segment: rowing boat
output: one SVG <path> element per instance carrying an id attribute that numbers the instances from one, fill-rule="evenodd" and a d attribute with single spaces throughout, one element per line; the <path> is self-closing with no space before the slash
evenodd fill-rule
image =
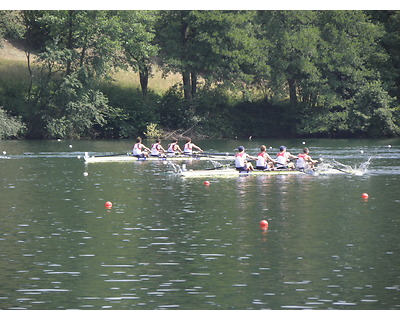
<path id="1" fill-rule="evenodd" d="M 85 153 L 84 159 L 86 163 L 112 162 L 124 162 L 147 161 L 176 161 L 209 160 L 213 160 L 220 161 L 227 160 L 234 161 L 234 155 L 225 155 L 221 154 L 215 155 L 208 154 L 202 155 L 195 154 L 191 155 L 183 155 L 167 156 L 155 157 L 157 156 L 141 157 L 133 156 L 129 154 L 121 155 L 115 155 L 89 156 L 88 153 Z"/>
<path id="2" fill-rule="evenodd" d="M 205 170 L 193 170 L 181 171 L 177 173 L 182 177 L 187 178 L 192 178 L 215 177 L 232 177 L 269 175 L 267 176 L 282 175 L 302 175 L 309 174 L 313 175 L 340 174 L 350 174 L 349 172 L 345 172 L 332 169 L 317 171 L 304 172 L 296 170 L 281 170 L 263 171 L 259 170 L 249 171 L 239 171 L 233 168 L 229 168 L 225 169 Z"/>
<path id="3" fill-rule="evenodd" d="M 267 175 L 300 175 L 305 174 L 301 171 L 289 170 L 285 170 L 263 171 L 259 170 L 249 171 L 239 171 L 232 168 L 216 170 L 194 170 L 182 171 L 177 173 L 183 177 L 195 178 L 208 177 L 218 176 L 219 177 L 233 177 L 246 176 Z"/>

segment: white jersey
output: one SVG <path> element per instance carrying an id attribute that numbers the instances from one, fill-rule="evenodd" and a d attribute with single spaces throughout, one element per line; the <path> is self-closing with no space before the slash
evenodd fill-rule
<path id="1" fill-rule="evenodd" d="M 177 144 L 175 143 L 171 143 L 168 148 L 167 152 L 170 153 L 174 153 L 176 152 L 175 147 Z"/>
<path id="2" fill-rule="evenodd" d="M 266 167 L 267 165 L 267 163 L 265 157 L 265 153 L 259 153 L 257 159 L 256 166 L 259 167 Z"/>
<path id="3" fill-rule="evenodd" d="M 143 151 L 142 153 L 142 144 L 140 143 L 136 143 L 133 148 L 132 153 L 134 155 L 142 155 Z"/>
<path id="4" fill-rule="evenodd" d="M 305 155 L 303 154 L 299 154 L 296 163 L 297 168 L 302 169 L 306 168 L 307 164 L 306 160 L 305 159 Z"/>
<path id="5" fill-rule="evenodd" d="M 158 143 L 154 143 L 151 148 L 151 153 L 149 153 L 153 156 L 159 156 L 160 154 L 159 148 L 160 144 Z"/>
<path id="6" fill-rule="evenodd" d="M 278 164 L 282 165 L 286 165 L 287 163 L 288 158 L 288 154 L 285 152 L 281 152 L 277 154 L 277 156 L 276 160 L 278 163 Z"/>
<path id="7" fill-rule="evenodd" d="M 245 161 L 247 157 L 247 154 L 245 153 L 238 153 L 237 155 L 236 153 L 235 162 L 235 167 L 238 168 L 245 167 Z"/>
<path id="8" fill-rule="evenodd" d="M 192 154 L 193 150 L 192 146 L 194 145 L 191 143 L 187 143 L 184 146 L 184 150 L 182 151 L 186 154 Z"/>

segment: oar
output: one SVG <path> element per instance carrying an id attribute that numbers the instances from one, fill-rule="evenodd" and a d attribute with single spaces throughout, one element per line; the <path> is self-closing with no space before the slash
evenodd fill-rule
<path id="1" fill-rule="evenodd" d="M 344 173 L 348 174 L 352 174 L 351 173 L 345 170 L 341 169 L 337 167 L 332 167 L 334 166 L 330 167 L 335 170 L 337 170 Z M 324 159 L 323 158 L 319 158 L 319 163 L 323 163 L 324 161 Z"/>
<path id="2" fill-rule="evenodd" d="M 99 155 L 95 156 L 96 158 L 103 157 L 118 156 L 132 156 L 132 154 L 130 153 L 125 153 L 121 154 L 111 154 Z"/>
<path id="3" fill-rule="evenodd" d="M 235 165 L 232 163 L 233 164 L 222 165 L 217 167 L 212 168 L 208 168 L 204 170 L 214 170 L 224 168 L 230 167 Z"/>
<path id="4" fill-rule="evenodd" d="M 212 153 L 205 152 L 201 153 L 197 153 L 195 154 L 202 156 L 200 155 L 213 156 L 234 156 L 233 154 L 225 153 Z"/>
<path id="5" fill-rule="evenodd" d="M 340 171 L 347 174 L 351 174 L 349 172 L 336 167 L 332 167 L 332 169 Z"/>

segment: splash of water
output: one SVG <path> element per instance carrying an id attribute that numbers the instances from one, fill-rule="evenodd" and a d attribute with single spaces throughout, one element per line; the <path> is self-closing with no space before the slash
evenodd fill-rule
<path id="1" fill-rule="evenodd" d="M 221 167 L 222 165 L 221 163 L 216 160 L 210 159 L 209 160 L 214 167 L 214 168 Z"/>
<path id="2" fill-rule="evenodd" d="M 181 173 L 182 171 L 181 165 L 180 167 L 178 164 L 177 164 L 171 161 L 167 161 L 167 164 L 171 165 L 174 171 L 174 173 Z"/>
<path id="3" fill-rule="evenodd" d="M 371 156 L 367 161 L 360 163 L 362 164 L 352 166 L 340 163 L 340 162 L 334 159 L 320 163 L 319 167 L 317 168 L 321 171 L 333 169 L 344 172 L 345 173 L 356 175 L 363 175 L 367 173 L 368 171 L 369 166 L 371 162 Z"/>

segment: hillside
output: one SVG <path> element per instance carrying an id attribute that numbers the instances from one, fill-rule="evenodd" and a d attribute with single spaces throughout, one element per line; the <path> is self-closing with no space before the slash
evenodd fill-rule
<path id="1" fill-rule="evenodd" d="M 26 63 L 26 56 L 22 46 L 8 40 L 3 40 L 0 50 L 0 65 L 11 67 L 14 63 L 20 66 L 17 68 L 21 71 L 21 67 Z M 159 94 L 162 94 L 172 86 L 181 81 L 181 76 L 177 74 L 172 74 L 166 77 L 163 77 L 162 72 L 156 65 L 153 70 L 154 76 L 149 79 L 149 89 Z M 140 86 L 139 77 L 137 72 L 120 70 L 114 74 L 114 78 L 121 86 L 126 87 L 139 88 Z"/>
<path id="2" fill-rule="evenodd" d="M 10 41 L 6 40 L 5 39 L 2 43 L 2 47 L 0 47 L 0 60 L 5 60 L 22 61 L 26 61 L 26 56 L 22 48 L 16 46 L 16 44 L 12 44 Z"/>

